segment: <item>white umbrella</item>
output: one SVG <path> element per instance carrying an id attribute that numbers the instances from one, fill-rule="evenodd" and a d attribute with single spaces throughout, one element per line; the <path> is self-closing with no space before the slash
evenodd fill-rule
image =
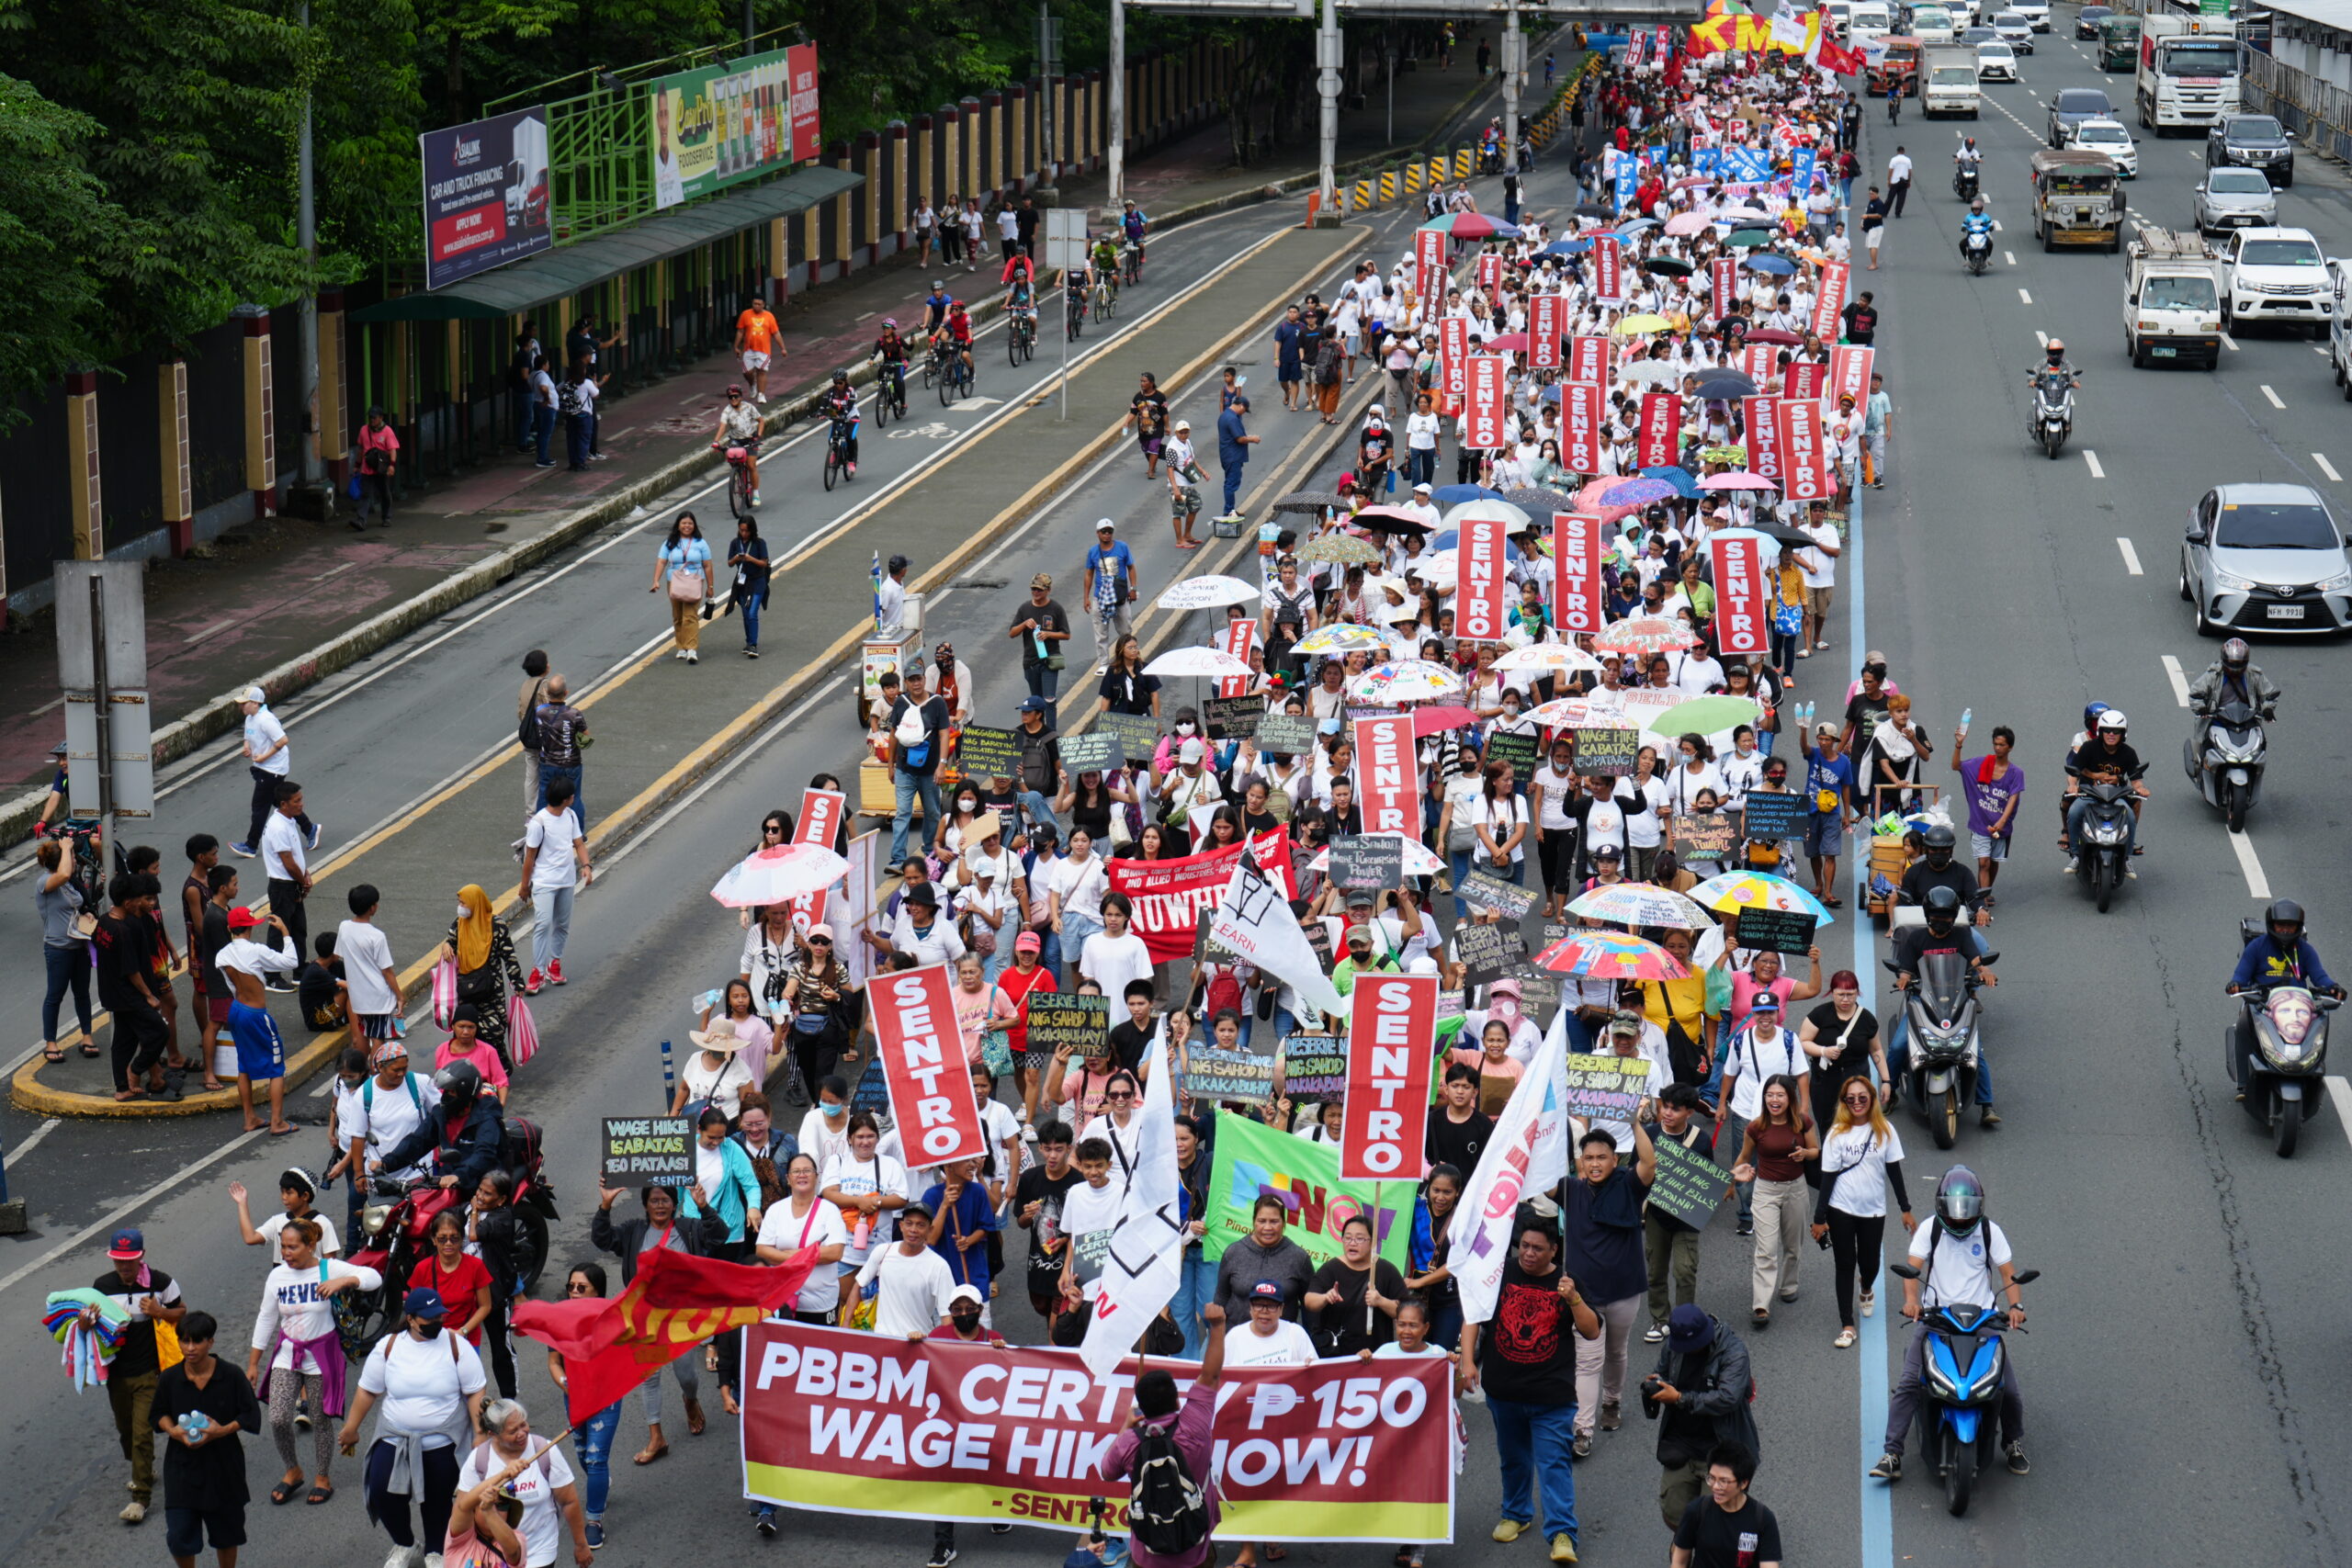
<path id="1" fill-rule="evenodd" d="M 1512 530 L 1523 529 L 1531 524 L 1532 518 L 1525 510 L 1509 502 L 1492 499 L 1477 499 L 1455 504 L 1443 514 L 1443 527 L 1458 528 L 1466 521 L 1499 520 Z"/>
<path id="2" fill-rule="evenodd" d="M 1571 645 L 1554 643 L 1537 643 L 1508 650 L 1494 660 L 1493 668 L 1498 671 L 1546 671 L 1566 673 L 1598 672 L 1602 666 L 1596 658 Z"/>
<path id="3" fill-rule="evenodd" d="M 1464 682 L 1454 671 L 1432 661 L 1410 659 L 1380 664 L 1355 678 L 1347 690 L 1350 697 L 1358 702 L 1379 704 L 1430 701 L 1462 693 Z"/>
<path id="4" fill-rule="evenodd" d="M 789 844 L 760 849 L 729 869 L 710 893 L 718 903 L 732 908 L 757 908 L 776 905 L 825 889 L 847 874 L 848 862 L 830 849 L 817 844 Z"/>
<path id="5" fill-rule="evenodd" d="M 1155 602 L 1159 607 L 1184 610 L 1218 607 L 1252 602 L 1261 598 L 1260 590 L 1238 579 L 1218 575 L 1205 575 L 1183 580 L 1170 587 Z"/>
<path id="6" fill-rule="evenodd" d="M 1219 678 L 1228 676 L 1249 676 L 1252 671 L 1245 661 L 1219 649 L 1204 646 L 1190 646 L 1173 649 L 1156 658 L 1146 666 L 1144 672 L 1161 677 Z"/>
<path id="7" fill-rule="evenodd" d="M 1374 833 L 1360 836 L 1367 838 L 1384 838 L 1396 840 L 1402 846 L 1402 874 L 1408 875 L 1428 875 L 1441 874 L 1445 868 L 1444 862 L 1418 840 L 1393 833 Z M 1328 873 L 1329 852 L 1328 848 L 1310 861 L 1307 869 L 1311 872 Z"/>

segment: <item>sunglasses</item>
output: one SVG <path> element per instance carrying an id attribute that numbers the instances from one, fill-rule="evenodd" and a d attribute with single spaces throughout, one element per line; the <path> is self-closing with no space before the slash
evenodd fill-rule
<path id="1" fill-rule="evenodd" d="M 1126 1091 L 1111 1091 L 1105 1094 L 1106 1101 L 1129 1101 L 1136 1098 L 1133 1093 Z"/>
<path id="2" fill-rule="evenodd" d="M 809 946 L 822 946 L 830 948 L 833 945 L 832 939 L 829 938 L 817 938 L 813 937 L 808 939 Z"/>
<path id="3" fill-rule="evenodd" d="M 585 1281 L 573 1281 L 567 1285 L 567 1293 L 572 1295 L 587 1295 L 594 1293 L 593 1287 Z"/>
<path id="4" fill-rule="evenodd" d="M 785 829 L 779 824 L 771 823 L 763 825 L 762 830 L 764 835 L 781 835 Z"/>
<path id="5" fill-rule="evenodd" d="M 1845 1103 L 1850 1106 L 1861 1106 L 1866 1107 L 1871 1103 L 1874 1097 L 1867 1093 L 1848 1094 L 1845 1098 Z"/>

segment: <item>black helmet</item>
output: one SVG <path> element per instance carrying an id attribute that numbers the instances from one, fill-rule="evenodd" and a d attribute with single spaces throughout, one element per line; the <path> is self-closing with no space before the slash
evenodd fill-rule
<path id="1" fill-rule="evenodd" d="M 2242 674 L 2247 668 L 2250 661 L 2250 649 L 2244 638 L 2233 637 L 2225 642 L 2221 650 L 2221 662 L 2224 670 L 2233 674 Z"/>
<path id="2" fill-rule="evenodd" d="M 2305 922 L 2305 913 L 2299 904 L 2290 899 L 2281 898 L 2273 901 L 2265 911 L 2265 928 L 2281 946 L 2299 942 L 2301 937 Z M 2280 926 L 2291 928 L 2282 934 Z"/>
<path id="3" fill-rule="evenodd" d="M 850 380 L 847 371 L 843 369 L 836 369 L 832 374 L 831 378 L 832 384 L 837 387 L 846 386 Z"/>
<path id="4" fill-rule="evenodd" d="M 440 1069 L 434 1076 L 434 1085 L 444 1105 L 470 1106 L 481 1091 L 483 1079 L 480 1070 L 469 1062 L 457 1061 Z"/>
<path id="5" fill-rule="evenodd" d="M 1928 828 L 1923 834 L 1923 842 L 1929 863 L 1939 869 L 1948 864 L 1956 846 L 1956 837 L 1953 829 L 1948 825 L 1937 824 Z"/>
<path id="6" fill-rule="evenodd" d="M 1948 886 L 1939 886 L 1929 890 L 1924 901 L 1927 921 L 1929 927 L 1939 931 L 1949 931 L 1959 916 L 1962 900 L 1957 891 Z"/>
<path id="7" fill-rule="evenodd" d="M 1961 1235 L 1972 1233 L 1984 1216 L 1984 1192 L 1982 1183 L 1966 1166 L 1954 1166 L 1948 1170 L 1939 1182 L 1936 1196 L 1937 1213 L 1939 1221 L 1947 1231 Z"/>

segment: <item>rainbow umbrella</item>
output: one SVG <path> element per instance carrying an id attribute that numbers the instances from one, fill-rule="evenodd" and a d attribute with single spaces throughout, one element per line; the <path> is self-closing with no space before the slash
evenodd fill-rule
<path id="1" fill-rule="evenodd" d="M 1835 916 L 1811 893 L 1789 879 L 1756 871 L 1732 871 L 1717 874 L 1695 886 L 1688 895 L 1697 903 L 1719 911 L 1734 913 L 1742 908 L 1775 909 L 1811 914 L 1819 924 L 1834 923 Z"/>
<path id="2" fill-rule="evenodd" d="M 1354 623 L 1340 622 L 1319 627 L 1308 633 L 1294 645 L 1293 652 L 1313 656 L 1337 655 L 1353 651 L 1385 650 L 1390 644 L 1386 635 L 1372 627 Z"/>
<path id="3" fill-rule="evenodd" d="M 1660 616 L 1640 616 L 1620 621 L 1608 626 L 1594 638 L 1594 649 L 1600 652 L 1644 654 L 1676 651 L 1696 646 L 1700 640 L 1686 624 Z"/>
<path id="4" fill-rule="evenodd" d="M 1663 980 L 1688 978 L 1690 971 L 1668 951 L 1655 942 L 1616 931 L 1594 929 L 1580 931 L 1548 946 L 1532 961 L 1539 966 L 1554 972 L 1590 978 L 1620 980 Z"/>
<path id="5" fill-rule="evenodd" d="M 1430 701 L 1460 694 L 1464 686 L 1460 677 L 1443 666 L 1422 659 L 1392 661 L 1374 667 L 1350 683 L 1347 694 L 1355 701 L 1372 704 Z"/>
<path id="6" fill-rule="evenodd" d="M 1691 930 L 1707 930 L 1715 922 L 1698 904 L 1680 893 L 1649 884 L 1626 881 L 1595 886 L 1566 905 L 1569 913 L 1608 922 L 1637 927 L 1669 927 Z"/>

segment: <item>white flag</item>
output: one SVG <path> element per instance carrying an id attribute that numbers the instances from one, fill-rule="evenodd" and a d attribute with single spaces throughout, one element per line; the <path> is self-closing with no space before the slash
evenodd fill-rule
<path id="1" fill-rule="evenodd" d="M 1174 1141 L 1174 1111 L 1170 1085 L 1172 1071 L 1163 1026 L 1147 1055 L 1145 1096 L 1137 1116 L 1138 1134 L 1135 1163 L 1114 1221 L 1102 1272 L 1093 1285 L 1093 1314 L 1080 1348 L 1081 1359 L 1098 1381 L 1108 1381 L 1123 1359 L 1133 1352 L 1148 1324 L 1172 1301 L 1179 1284 L 1187 1229 L 1182 1214 L 1182 1182 Z"/>
<path id="2" fill-rule="evenodd" d="M 1515 1219 L 1523 1199 L 1545 1191 L 1566 1174 L 1564 1100 L 1566 1005 L 1563 1006 L 1536 1056 L 1527 1064 L 1458 1202 L 1449 1268 L 1457 1281 L 1464 1321 L 1485 1324 L 1495 1313 L 1505 1262 L 1515 1245 Z"/>
<path id="3" fill-rule="evenodd" d="M 1208 936 L 1250 964 L 1292 986 L 1307 1012 L 1347 1016 L 1350 1007 L 1336 991 L 1278 886 L 1245 865 L 1234 871 L 1213 918 Z"/>

